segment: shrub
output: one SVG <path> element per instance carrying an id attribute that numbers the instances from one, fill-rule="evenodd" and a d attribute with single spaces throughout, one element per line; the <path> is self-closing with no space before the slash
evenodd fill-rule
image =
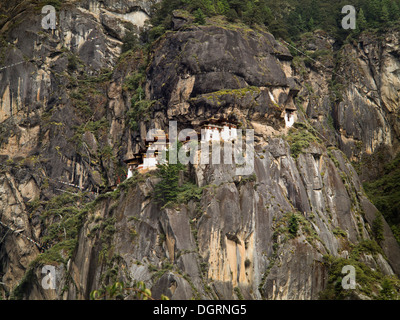
<path id="1" fill-rule="evenodd" d="M 294 214 L 292 214 L 289 219 L 288 224 L 288 230 L 290 234 L 294 237 L 296 237 L 299 227 L 298 219 L 296 215 Z"/>
<path id="2" fill-rule="evenodd" d="M 195 23 L 197 23 L 201 25 L 204 25 L 206 21 L 205 18 L 205 16 L 203 12 L 199 7 L 195 12 L 194 15 L 195 19 Z"/>
<path id="3" fill-rule="evenodd" d="M 286 138 L 290 146 L 292 157 L 297 158 L 299 154 L 313 142 L 320 142 L 320 139 L 315 136 L 314 133 L 309 130 L 303 124 L 299 123 L 295 125 L 297 126 L 290 129 L 287 138 Z"/>
<path id="4" fill-rule="evenodd" d="M 347 233 L 339 227 L 337 227 L 333 229 L 333 234 L 336 236 L 345 238 L 347 237 Z"/>
<path id="5" fill-rule="evenodd" d="M 384 240 L 383 229 L 383 218 L 381 214 L 379 213 L 374 220 L 372 224 L 372 232 L 374 237 L 378 243 L 380 243 Z"/>
<path id="6" fill-rule="evenodd" d="M 154 194 L 156 202 L 160 203 L 165 204 L 176 201 L 179 193 L 179 172 L 185 169 L 185 166 L 178 161 L 176 164 L 170 164 L 168 161 L 169 157 L 169 153 L 167 150 L 166 155 L 167 163 L 157 165 L 157 176 L 162 180 L 154 187 Z"/>
<path id="7" fill-rule="evenodd" d="M 139 40 L 137 36 L 137 35 L 132 32 L 127 32 L 123 38 L 123 44 L 121 49 L 121 53 L 124 53 L 135 48 L 139 45 Z"/>
<path id="8" fill-rule="evenodd" d="M 75 55 L 72 54 L 68 56 L 68 60 L 67 69 L 70 71 L 74 71 L 78 69 L 78 64 L 79 60 L 78 59 Z"/>
<path id="9" fill-rule="evenodd" d="M 391 227 L 394 234 L 398 242 L 400 243 L 400 173 L 400 152 L 395 158 L 395 159 L 385 166 L 383 174 L 375 181 L 364 183 L 364 188 L 369 198 L 381 213 L 387 222 Z M 375 222 L 379 224 L 379 221 Z"/>
<path id="10" fill-rule="evenodd" d="M 378 296 L 378 299 L 381 300 L 394 300 L 396 297 L 395 289 L 392 283 L 389 279 L 386 278 L 382 281 L 381 286 L 382 288 Z"/>

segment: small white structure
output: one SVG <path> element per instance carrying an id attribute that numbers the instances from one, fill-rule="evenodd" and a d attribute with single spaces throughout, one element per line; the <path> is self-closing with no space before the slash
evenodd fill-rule
<path id="1" fill-rule="evenodd" d="M 145 157 L 143 163 L 143 167 L 144 169 L 155 168 L 158 162 L 156 157 L 154 153 L 153 155 Z"/>
<path id="2" fill-rule="evenodd" d="M 207 124 L 203 127 L 201 139 L 206 142 L 213 141 L 233 141 L 237 139 L 237 129 L 236 125 L 228 123 L 225 123 L 221 125 L 217 124 Z"/>
<path id="3" fill-rule="evenodd" d="M 237 139 L 237 129 L 235 125 L 225 125 L 221 133 L 221 137 L 223 141 L 233 141 Z"/>
<path id="4" fill-rule="evenodd" d="M 295 110 L 287 109 L 286 108 L 284 116 L 285 124 L 286 128 L 288 128 L 292 127 L 295 122 L 296 122 L 297 118 L 297 114 Z"/>
<path id="5" fill-rule="evenodd" d="M 133 175 L 136 170 L 140 172 L 144 173 L 150 170 L 153 170 L 157 168 L 157 164 L 162 162 L 159 156 L 164 150 L 167 150 L 168 136 L 161 130 L 155 130 L 150 137 L 151 141 L 146 140 L 147 146 L 147 150 L 141 153 L 137 153 L 131 158 L 124 161 L 128 166 L 127 179 L 133 176 Z"/>
<path id="6" fill-rule="evenodd" d="M 212 124 L 205 126 L 203 130 L 202 131 L 202 138 L 201 136 L 202 141 L 218 141 L 220 140 L 220 136 L 219 127 L 215 125 L 210 125 Z"/>
<path id="7" fill-rule="evenodd" d="M 133 169 L 134 171 L 133 167 L 129 166 L 128 170 L 127 179 L 131 178 L 133 175 Z"/>

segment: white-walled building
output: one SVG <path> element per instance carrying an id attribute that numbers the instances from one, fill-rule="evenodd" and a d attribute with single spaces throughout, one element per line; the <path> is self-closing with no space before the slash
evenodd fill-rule
<path id="1" fill-rule="evenodd" d="M 128 179 L 133 176 L 134 171 L 137 170 L 143 173 L 157 168 L 157 164 L 162 163 L 161 155 L 163 152 L 168 150 L 169 142 L 168 135 L 164 134 L 162 130 L 157 130 L 154 136 L 154 141 L 148 141 L 147 148 L 145 152 L 135 154 L 132 159 L 125 160 L 128 166 L 127 180 Z M 226 120 L 219 120 L 211 119 L 203 124 L 201 132 L 201 142 L 220 141 L 234 142 L 238 138 L 237 124 Z M 189 140 L 183 141 L 183 148 L 185 151 L 189 151 Z"/>
<path id="2" fill-rule="evenodd" d="M 284 115 L 285 124 L 286 128 L 289 128 L 293 126 L 293 125 L 297 120 L 297 111 L 295 110 L 290 109 L 286 109 Z"/>
<path id="3" fill-rule="evenodd" d="M 237 139 L 237 127 L 235 124 L 224 122 L 226 123 L 210 123 L 203 125 L 202 133 L 201 136 L 201 140 L 206 142 L 213 141 L 233 141 Z"/>
<path id="4" fill-rule="evenodd" d="M 145 152 L 140 153 L 136 153 L 131 159 L 125 160 L 128 166 L 127 179 L 132 178 L 134 171 L 145 172 L 156 169 L 159 162 L 159 154 L 161 157 L 162 151 L 167 150 L 168 140 L 168 135 L 162 130 L 156 130 L 154 134 L 149 138 L 155 138 L 150 141 L 146 141 L 147 148 Z"/>

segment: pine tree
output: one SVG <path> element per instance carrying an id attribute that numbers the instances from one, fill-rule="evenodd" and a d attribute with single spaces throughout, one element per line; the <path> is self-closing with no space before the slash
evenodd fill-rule
<path id="1" fill-rule="evenodd" d="M 383 300 L 395 300 L 396 298 L 395 290 L 392 284 L 389 279 L 385 278 L 381 284 L 382 289 L 381 290 L 379 294 L 378 299 Z"/>
<path id="2" fill-rule="evenodd" d="M 195 12 L 194 15 L 195 19 L 195 23 L 197 23 L 201 25 L 204 25 L 206 21 L 205 19 L 206 17 L 203 12 L 199 7 Z"/>
<path id="3" fill-rule="evenodd" d="M 233 22 L 237 20 L 239 18 L 237 13 L 235 9 L 231 8 L 230 8 L 226 14 L 227 19 L 229 22 Z"/>
<path id="4" fill-rule="evenodd" d="M 243 21 L 249 25 L 253 25 L 255 23 L 256 17 L 256 8 L 253 2 L 252 1 L 248 1 L 246 5 L 246 9 L 244 13 L 243 14 Z"/>
<path id="5" fill-rule="evenodd" d="M 390 19 L 389 12 L 387 7 L 384 3 L 382 6 L 381 13 L 381 21 L 384 23 L 388 23 Z"/>
<path id="6" fill-rule="evenodd" d="M 239 18 L 241 18 L 243 11 L 245 11 L 246 7 L 246 2 L 242 0 L 228 0 L 228 1 L 230 8 L 234 9 Z"/>
<path id="7" fill-rule="evenodd" d="M 270 9 L 266 4 L 265 1 L 263 1 L 258 4 L 257 8 L 258 14 L 257 12 L 259 22 L 257 23 L 262 24 L 268 24 L 268 20 L 269 22 L 272 18 L 273 20 L 273 15 Z"/>
<path id="8" fill-rule="evenodd" d="M 207 16 L 214 15 L 216 14 L 216 12 L 214 4 L 212 0 L 201 0 L 202 8 Z"/>
<path id="9" fill-rule="evenodd" d="M 309 31 L 313 31 L 315 27 L 314 23 L 314 19 L 311 17 L 308 23 L 308 27 Z"/>
<path id="10" fill-rule="evenodd" d="M 390 15 L 390 20 L 393 21 L 397 21 L 400 17 L 400 12 L 398 4 L 397 5 L 396 1 L 390 1 L 389 4 L 388 8 Z"/>
<path id="11" fill-rule="evenodd" d="M 294 11 L 293 11 L 289 14 L 288 21 L 288 30 L 292 38 L 295 38 L 297 35 L 306 30 L 301 14 L 298 13 Z"/>
<path id="12" fill-rule="evenodd" d="M 311 18 L 313 23 L 317 25 L 321 22 L 322 18 L 321 11 L 321 2 L 320 4 L 318 0 L 313 0 L 311 1 L 310 12 L 311 16 L 309 22 L 310 22 Z M 315 27 L 313 24 L 313 29 Z M 309 26 L 310 28 L 310 25 Z"/>
<path id="13" fill-rule="evenodd" d="M 224 15 L 228 13 L 229 9 L 230 9 L 229 4 L 227 0 L 217 0 L 216 6 L 217 10 L 217 13 L 220 14 Z"/>
<path id="14" fill-rule="evenodd" d="M 301 14 L 298 14 L 298 24 L 297 26 L 300 32 L 301 32 L 305 31 L 306 27 L 306 24 Z"/>
<path id="15" fill-rule="evenodd" d="M 366 15 L 367 20 L 372 27 L 379 27 L 379 22 L 381 19 L 381 7 L 379 1 L 380 0 L 367 0 L 367 17 Z"/>
<path id="16" fill-rule="evenodd" d="M 359 32 L 360 32 L 364 31 L 367 27 L 367 21 L 364 15 L 364 12 L 362 8 L 360 8 L 357 18 L 356 27 Z"/>
<path id="17" fill-rule="evenodd" d="M 185 166 L 179 162 L 175 164 L 166 163 L 157 165 L 157 177 L 161 178 L 160 182 L 157 183 L 154 188 L 154 196 L 157 203 L 164 204 L 176 201 L 177 198 L 180 191 L 179 182 L 179 171 L 185 170 Z M 182 144 L 176 144 L 172 147 L 178 151 L 181 148 Z M 166 159 L 168 162 L 170 151 L 166 151 Z"/>

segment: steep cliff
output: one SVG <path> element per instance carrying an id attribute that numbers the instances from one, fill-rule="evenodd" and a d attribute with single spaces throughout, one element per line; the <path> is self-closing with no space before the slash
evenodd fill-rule
<path id="1" fill-rule="evenodd" d="M 151 13 L 151 1 L 85 1 L 9 1 L 0 6 L 0 65 L 9 67 L 0 70 L 0 219 L 0 283 L 3 297 L 29 299 L 89 299 L 92 291 L 101 290 L 119 280 L 129 284 L 143 280 L 155 299 L 165 295 L 173 299 L 265 299 L 374 298 L 379 296 L 384 280 L 399 290 L 400 248 L 388 225 L 367 197 L 359 180 L 379 175 L 379 156 L 391 159 L 398 150 L 398 56 L 395 30 L 379 40 L 366 33 L 357 45 L 347 45 L 337 51 L 332 38 L 321 32 L 307 35 L 301 43 L 315 59 L 300 55 L 265 31 L 215 17 L 200 25 L 193 23 L 193 17 L 184 12 L 174 12 L 173 28 L 151 45 L 136 43 L 121 54 L 121 46 L 148 27 L 145 21 Z M 178 129 L 199 128 L 200 123 L 211 118 L 235 118 L 243 129 L 254 129 L 255 141 L 254 173 L 237 176 L 237 165 L 190 164 L 178 179 L 192 189 L 180 189 L 176 203 L 164 206 L 155 200 L 154 187 L 160 180 L 156 173 L 138 174 L 123 183 L 127 171 L 123 160 L 145 147 L 146 132 L 154 127 L 168 131 L 169 121 L 177 121 Z M 58 3 L 57 30 L 42 30 L 41 6 Z M 358 287 L 354 290 L 338 290 L 343 265 L 355 266 Z M 42 265 L 56 266 L 56 289 L 42 288 Z M 285 126 L 285 112 L 296 109 L 297 123 L 290 129 Z M 376 171 L 366 166 L 368 160 Z M 134 297 L 127 291 L 126 298 Z"/>

